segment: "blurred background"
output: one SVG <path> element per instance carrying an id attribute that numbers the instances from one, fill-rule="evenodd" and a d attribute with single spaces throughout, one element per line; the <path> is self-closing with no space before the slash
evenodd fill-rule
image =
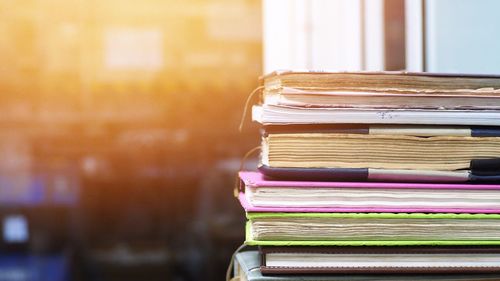
<path id="1" fill-rule="evenodd" d="M 258 86 L 258 75 L 278 69 L 373 70 L 399 70 L 449 72 L 500 73 L 499 38 L 500 20 L 495 13 L 500 7 L 500 2 L 492 0 L 166 0 L 121 1 L 110 0 L 0 0 L 0 281 L 57 280 L 222 280 L 232 252 L 243 242 L 245 217 L 232 192 L 242 155 L 259 144 L 258 126 L 247 121 L 242 132 L 237 132 L 246 97 Z M 256 168 L 257 158 L 247 160 L 246 168 Z"/>
<path id="2" fill-rule="evenodd" d="M 241 134 L 237 130 L 245 97 L 257 86 L 257 78 L 262 72 L 261 1 L 188 0 L 182 1 L 150 0 L 126 2 L 114 0 L 9 0 L 0 2 L 0 227 L 0 280 L 201 280 L 221 280 L 232 252 L 243 240 L 244 215 L 231 193 L 242 154 L 258 144 L 258 131 L 250 126 Z"/>

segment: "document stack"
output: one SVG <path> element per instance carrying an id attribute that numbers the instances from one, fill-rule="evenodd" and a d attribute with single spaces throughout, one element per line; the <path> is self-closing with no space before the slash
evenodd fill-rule
<path id="1" fill-rule="evenodd" d="M 261 104 L 253 106 L 252 118 L 263 126 L 259 172 L 240 171 L 239 199 L 247 214 L 246 245 L 259 246 L 257 251 L 236 253 L 234 278 L 243 280 L 500 280 L 500 76 L 459 75 L 395 72 L 273 72 L 261 78 L 263 88 Z"/>

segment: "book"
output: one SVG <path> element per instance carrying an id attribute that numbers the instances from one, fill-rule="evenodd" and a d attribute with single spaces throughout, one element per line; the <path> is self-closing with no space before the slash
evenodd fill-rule
<path id="1" fill-rule="evenodd" d="M 350 171 L 355 180 L 371 179 L 386 180 L 397 179 L 397 174 L 401 175 L 402 182 L 409 180 L 405 175 L 418 181 L 418 174 L 424 180 L 438 180 L 438 176 L 449 177 L 451 181 L 464 181 L 471 180 L 471 173 L 478 180 L 496 180 L 500 174 L 500 127 L 459 127 L 421 126 L 367 125 L 363 128 L 358 125 L 352 127 L 318 126 L 307 128 L 274 129 L 266 127 L 262 139 L 261 165 L 271 168 L 313 168 L 358 169 Z M 269 174 L 265 168 L 262 173 Z M 425 179 L 426 175 L 432 178 Z"/>
<path id="2" fill-rule="evenodd" d="M 246 212 L 398 212 L 461 213 L 500 213 L 500 185 L 413 183 L 356 182 L 332 182 L 268 180 L 261 173 L 243 171 L 238 174 L 240 179 L 239 194 L 239 199 Z"/>
<path id="3" fill-rule="evenodd" d="M 476 246 L 432 247 L 425 246 L 417 247 L 379 247 L 375 246 L 371 247 L 280 247 L 264 246 L 259 248 L 262 260 L 260 268 L 263 274 L 379 274 L 459 274 L 500 273 L 500 246 Z"/>
<path id="4" fill-rule="evenodd" d="M 251 213 L 247 212 L 247 218 L 246 245 L 275 246 L 399 246 L 430 245 L 500 245 L 500 214 L 494 214 L 414 213 Z"/>
<path id="5" fill-rule="evenodd" d="M 284 88 L 263 91 L 263 103 L 268 105 L 319 108 L 369 108 L 392 109 L 404 108 L 421 109 L 447 109 L 451 110 L 482 109 L 492 109 L 496 110 L 500 109 L 499 99 L 498 94 L 500 93 L 497 89 L 493 90 L 483 89 L 467 91 L 456 91 L 428 90 L 424 91 L 405 89 L 348 89 L 344 90 L 314 89 L 310 90 L 284 87 Z"/>
<path id="6" fill-rule="evenodd" d="M 297 71 L 283 70 L 281 71 L 275 71 L 260 77 L 261 84 L 267 89 L 274 89 L 283 87 L 304 88 L 333 88 L 337 89 L 356 88 L 385 88 L 398 89 L 402 88 L 407 89 L 435 89 L 458 90 L 466 89 L 468 90 L 494 88 L 500 88 L 500 75 L 458 74 L 438 73 L 420 72 L 386 71 L 372 72 L 368 71 L 362 72 L 338 72 L 316 71 Z"/>
<path id="7" fill-rule="evenodd" d="M 273 167 L 308 168 L 359 168 L 440 170 L 457 170 L 469 168 L 472 160 L 498 158 L 500 157 L 500 137 L 433 136 L 425 136 L 409 134 L 405 135 L 394 134 L 388 129 L 385 135 L 338 133 L 290 133 L 274 134 L 270 133 L 262 138 L 262 164 Z"/>
<path id="8" fill-rule="evenodd" d="M 496 281 L 500 280 L 500 274 L 456 274 L 452 275 L 446 274 L 427 274 L 423 275 L 407 274 L 402 273 L 386 275 L 364 273 L 344 275 L 340 274 L 318 275 L 297 273 L 288 275 L 282 274 L 266 274 L 261 271 L 261 259 L 258 251 L 246 251 L 237 253 L 235 257 L 232 281 L 389 281 L 426 281 L 430 280 L 451 281 Z"/>
<path id="9" fill-rule="evenodd" d="M 276 105 L 306 107 L 364 108 L 462 109 L 499 109 L 500 85 L 500 76 L 458 75 L 453 76 L 448 74 L 396 72 L 310 72 L 278 71 L 261 77 L 261 83 L 264 87 L 263 94 L 263 102 L 268 105 Z"/>
<path id="10" fill-rule="evenodd" d="M 500 126 L 500 110 L 454 110 L 432 109 L 408 109 L 400 108 L 396 109 L 362 108 L 318 108 L 264 104 L 252 106 L 252 120 L 265 125 L 311 124 L 352 124 L 356 123 L 373 124 L 411 124 L 434 125 L 471 125 Z"/>

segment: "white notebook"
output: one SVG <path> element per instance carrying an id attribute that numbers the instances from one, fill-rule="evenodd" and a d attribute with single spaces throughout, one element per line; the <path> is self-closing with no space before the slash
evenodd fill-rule
<path id="1" fill-rule="evenodd" d="M 257 122 L 266 125 L 291 124 L 352 124 L 356 123 L 371 124 L 406 124 L 449 125 L 473 125 L 500 126 L 500 111 L 494 110 L 435 110 L 413 109 L 376 109 L 332 108 L 312 108 L 270 105 L 254 105 L 252 111 L 252 119 Z"/>

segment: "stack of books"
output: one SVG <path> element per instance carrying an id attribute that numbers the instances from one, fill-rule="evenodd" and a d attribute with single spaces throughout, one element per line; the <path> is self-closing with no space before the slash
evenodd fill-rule
<path id="1" fill-rule="evenodd" d="M 236 254 L 235 275 L 244 280 L 500 280 L 500 77 L 486 76 L 391 72 L 332 73 L 324 72 L 288 72 L 273 72 L 261 78 L 263 89 L 262 103 L 253 107 L 252 118 L 262 124 L 261 163 L 257 172 L 240 171 L 239 199 L 247 215 L 246 244 L 259 246 L 259 253 L 249 252 Z M 247 270 L 257 265 L 258 272 Z"/>

